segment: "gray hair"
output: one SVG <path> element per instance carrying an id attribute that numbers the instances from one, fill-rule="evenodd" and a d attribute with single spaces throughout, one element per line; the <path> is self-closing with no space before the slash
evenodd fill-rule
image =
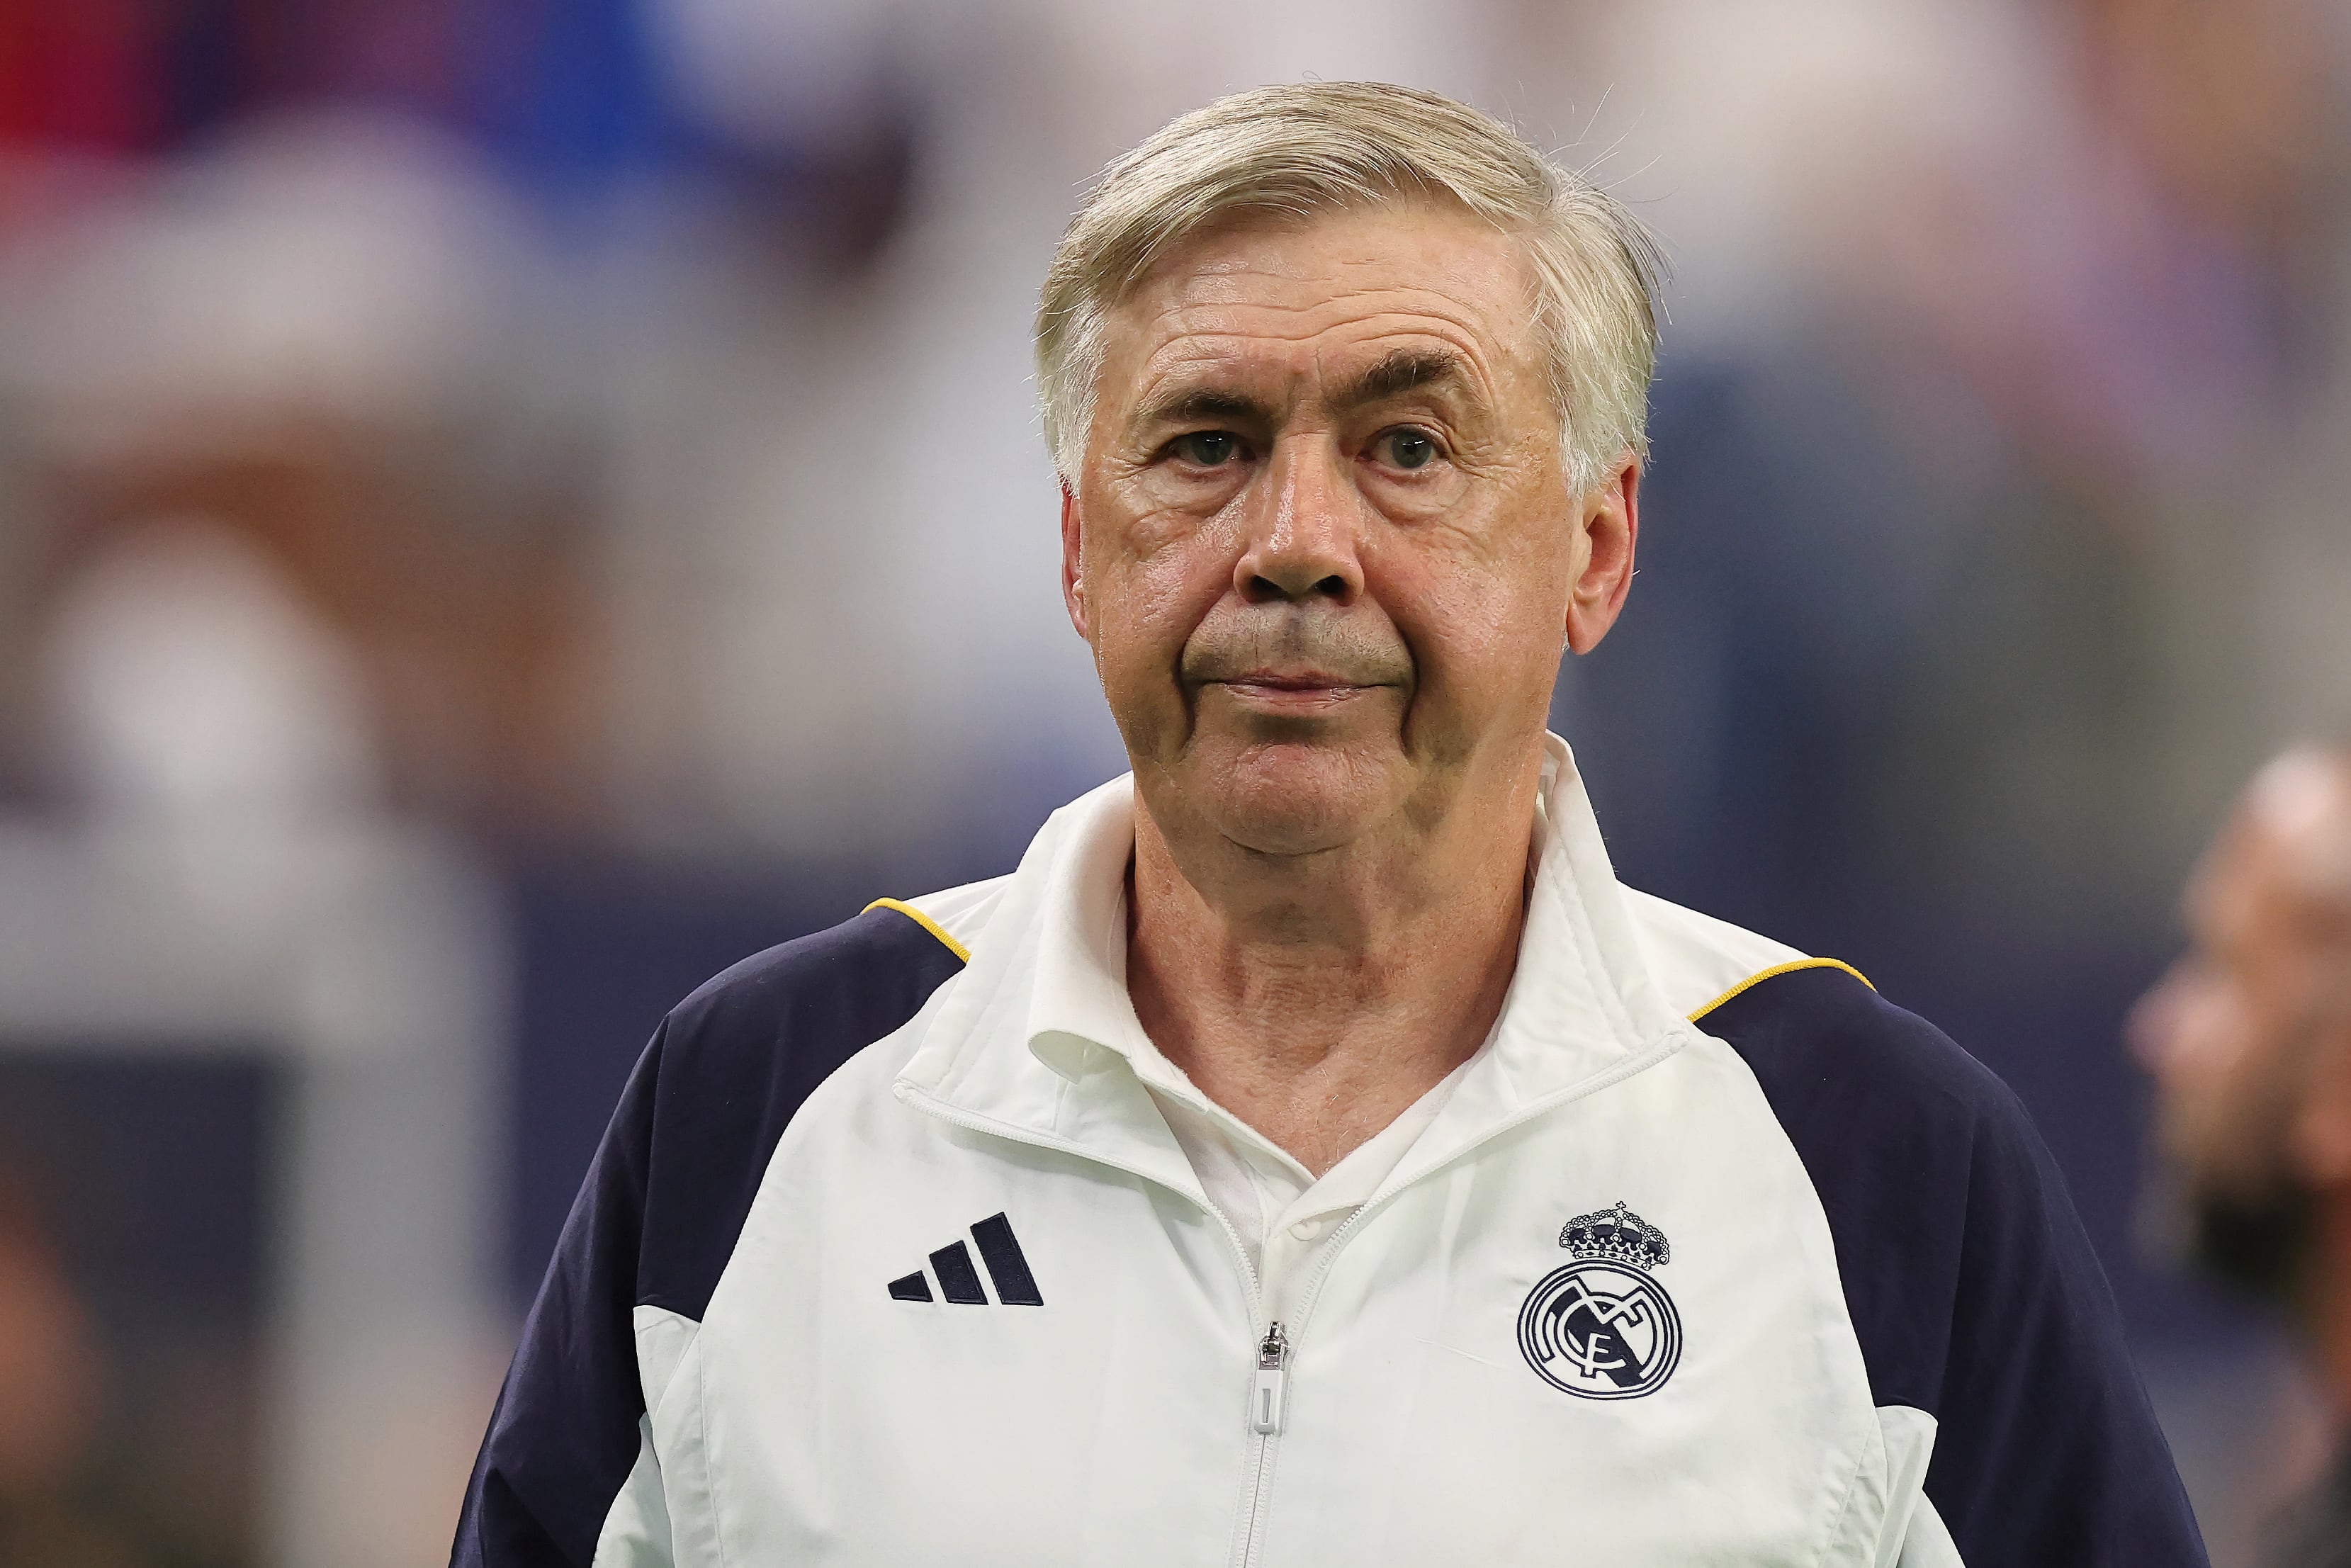
<path id="1" fill-rule="evenodd" d="M 1645 225 L 1590 180 L 1542 154 L 1494 118 L 1436 93 L 1378 82 L 1311 82 L 1238 92 L 1176 120 L 1109 167 L 1070 224 L 1045 277 L 1035 328 L 1036 365 L 1045 437 L 1061 477 L 1075 483 L 1102 366 L 1103 321 L 1176 246 L 1234 218 L 1301 219 L 1336 209 L 1419 200 L 1449 201 L 1525 244 L 1534 279 L 1533 315 L 1562 429 L 1568 481 L 1579 495 L 1595 486 L 1625 452 L 1646 457 L 1646 392 L 1655 368 L 1662 253 Z"/>

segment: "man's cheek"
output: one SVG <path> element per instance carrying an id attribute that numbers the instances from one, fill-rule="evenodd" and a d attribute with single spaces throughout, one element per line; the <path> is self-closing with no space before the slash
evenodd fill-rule
<path id="1" fill-rule="evenodd" d="M 1182 646 L 1155 633 L 1157 628 L 1129 621 L 1113 629 L 1113 635 L 1098 643 L 1097 664 L 1105 696 L 1123 732 L 1140 753 L 1156 754 L 1176 742 L 1186 727 L 1184 695 L 1176 668 Z"/>
<path id="2" fill-rule="evenodd" d="M 1169 549 L 1135 559 L 1124 588 L 1134 595 L 1144 618 L 1152 622 L 1175 622 L 1186 626 L 1198 621 L 1219 596 L 1230 579 L 1231 564 L 1222 552 L 1192 542 L 1191 548 Z"/>

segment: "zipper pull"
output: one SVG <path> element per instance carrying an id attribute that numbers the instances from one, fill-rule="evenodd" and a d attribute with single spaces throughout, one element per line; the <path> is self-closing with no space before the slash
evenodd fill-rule
<path id="1" fill-rule="evenodd" d="M 1258 1359 L 1250 1411 L 1250 1428 L 1259 1434 L 1272 1434 L 1280 1431 L 1286 1389 L 1286 1369 L 1290 1348 L 1284 1327 L 1279 1321 L 1270 1322 L 1258 1347 Z"/>

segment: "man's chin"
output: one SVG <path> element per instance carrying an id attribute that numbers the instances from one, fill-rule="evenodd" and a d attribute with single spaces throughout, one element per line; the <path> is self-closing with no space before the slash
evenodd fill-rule
<path id="1" fill-rule="evenodd" d="M 1219 832 L 1231 842 L 1261 854 L 1296 857 L 1340 849 L 1361 839 L 1389 811 L 1392 793 L 1384 770 L 1359 766 L 1343 754 L 1315 747 L 1254 747 L 1228 775 L 1225 787 L 1216 792 Z"/>
<path id="2" fill-rule="evenodd" d="M 1362 835 L 1321 819 L 1249 816 L 1222 823 L 1223 836 L 1231 843 L 1259 855 L 1297 860 L 1343 849 Z"/>
<path id="3" fill-rule="evenodd" d="M 1238 846 L 1264 855 L 1300 857 L 1342 849 L 1364 837 L 1374 815 L 1360 801 L 1327 800 L 1310 792 L 1280 793 L 1251 790 L 1227 800 L 1217 826 L 1223 837 Z"/>

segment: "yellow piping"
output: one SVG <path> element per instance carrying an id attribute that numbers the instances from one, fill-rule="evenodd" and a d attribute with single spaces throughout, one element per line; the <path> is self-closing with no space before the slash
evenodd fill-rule
<path id="1" fill-rule="evenodd" d="M 1803 969 L 1823 967 L 1838 969 L 1851 975 L 1874 990 L 1876 987 L 1861 972 L 1843 961 L 1831 958 L 1812 957 L 1793 960 L 1767 968 L 1750 976 L 1688 1015 L 1689 1021 L 1695 1022 L 1761 983 L 1782 975 Z"/>
<path id="2" fill-rule="evenodd" d="M 903 914 L 914 921 L 934 936 L 960 960 L 968 963 L 970 952 L 929 916 L 912 904 L 897 899 L 885 897 L 872 901 L 862 913 L 877 908 L 888 908 Z"/>

